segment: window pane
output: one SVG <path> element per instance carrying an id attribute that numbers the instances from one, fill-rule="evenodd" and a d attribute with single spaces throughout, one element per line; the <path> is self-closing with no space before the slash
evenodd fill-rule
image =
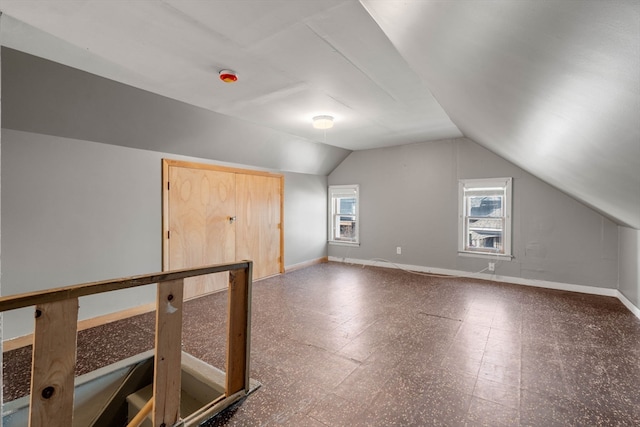
<path id="1" fill-rule="evenodd" d="M 469 218 L 467 226 L 468 240 L 466 243 L 468 245 L 467 249 L 476 250 L 494 250 L 501 253 L 503 250 L 504 219 L 500 218 L 481 219 L 473 218 Z"/>
<path id="2" fill-rule="evenodd" d="M 467 197 L 467 216 L 476 217 L 503 217 L 503 197 L 498 195 L 492 196 L 485 196 L 471 195 Z"/>
<path id="3" fill-rule="evenodd" d="M 338 212 L 336 213 L 345 214 L 355 214 L 356 203 L 356 199 L 353 197 L 349 198 L 341 198 L 337 199 L 338 201 Z"/>
<path id="4" fill-rule="evenodd" d="M 356 235 L 356 219 L 355 215 L 337 215 L 336 218 L 336 223 L 339 225 L 336 229 L 336 234 L 335 239 L 340 240 L 355 241 Z"/>

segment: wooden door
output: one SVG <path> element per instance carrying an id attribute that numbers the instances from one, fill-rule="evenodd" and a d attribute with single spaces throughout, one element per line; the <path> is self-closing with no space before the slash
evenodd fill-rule
<path id="1" fill-rule="evenodd" d="M 257 279 L 274 275 L 282 272 L 281 251 L 282 253 L 281 236 L 282 177 L 238 174 L 236 178 L 236 198 L 238 218 L 236 233 L 236 255 L 238 260 L 254 260 L 253 277 Z"/>
<path id="2" fill-rule="evenodd" d="M 282 215 L 283 203 L 283 175 L 201 164 L 169 160 L 163 160 L 164 193 L 163 198 L 163 270 L 169 270 L 243 260 L 253 260 L 253 280 L 284 272 Z M 228 273 L 220 273 L 211 277 L 187 279 L 184 294 L 186 299 L 227 288 Z"/>
<path id="3" fill-rule="evenodd" d="M 235 261 L 235 221 L 230 218 L 236 217 L 235 208 L 235 174 L 231 173 L 204 169 L 175 166 L 169 166 L 168 198 L 168 264 L 165 268 L 171 270 Z M 227 288 L 228 272 L 217 274 L 185 279 L 184 299 Z"/>

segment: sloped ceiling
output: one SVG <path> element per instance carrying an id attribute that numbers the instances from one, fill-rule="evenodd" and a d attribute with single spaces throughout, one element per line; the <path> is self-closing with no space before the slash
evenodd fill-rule
<path id="1" fill-rule="evenodd" d="M 1 44 L 224 115 L 297 139 L 355 150 L 466 136 L 624 225 L 640 228 L 640 1 L 460 1 L 326 0 L 302 1 L 277 0 L 219 1 L 176 0 L 119 2 L 99 0 L 61 1 L 0 0 L 0 9 L 4 14 Z M 328 113 L 336 118 L 334 128 L 325 132 L 310 127 L 311 116 Z M 240 74 L 240 82 L 229 86 L 216 79 L 218 70 L 231 67 Z"/>
<path id="2" fill-rule="evenodd" d="M 407 1 L 363 0 L 364 4 L 399 51 L 432 91 L 451 119 L 465 135 L 556 187 L 624 224 L 640 228 L 640 1 L 449 1 Z"/>

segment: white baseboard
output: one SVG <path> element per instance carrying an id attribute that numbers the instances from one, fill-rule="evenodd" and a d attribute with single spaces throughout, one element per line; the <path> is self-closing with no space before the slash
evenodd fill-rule
<path id="1" fill-rule="evenodd" d="M 285 266 L 285 272 L 291 272 L 299 269 L 306 268 L 310 266 L 323 263 L 327 263 L 328 261 L 328 257 L 322 257 L 320 258 L 319 258 L 291 265 Z"/>
<path id="2" fill-rule="evenodd" d="M 617 291 L 617 297 L 634 315 L 640 319 L 640 308 L 637 307 L 622 294 L 621 292 Z"/>
<path id="3" fill-rule="evenodd" d="M 442 275 L 475 278 L 485 280 L 551 289 L 605 296 L 615 297 L 619 299 L 636 317 L 640 318 L 640 309 L 632 304 L 626 297 L 616 289 L 589 286 L 547 281 L 506 276 L 483 273 L 475 273 L 463 271 L 402 264 L 393 263 L 386 261 L 353 259 L 329 256 L 329 261 L 368 266 L 374 266 Z"/>

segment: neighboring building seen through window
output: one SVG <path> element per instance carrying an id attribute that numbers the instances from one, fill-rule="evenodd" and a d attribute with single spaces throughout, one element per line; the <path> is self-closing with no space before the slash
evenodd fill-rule
<path id="1" fill-rule="evenodd" d="M 359 224 L 358 219 L 359 211 L 358 201 L 359 185 L 337 185 L 329 187 L 329 243 L 359 244 Z"/>
<path id="2" fill-rule="evenodd" d="M 511 229 L 511 178 L 499 178 L 495 179 L 468 179 L 459 181 L 460 204 L 459 209 L 459 251 L 464 252 L 497 255 L 511 255 L 510 235 Z"/>

